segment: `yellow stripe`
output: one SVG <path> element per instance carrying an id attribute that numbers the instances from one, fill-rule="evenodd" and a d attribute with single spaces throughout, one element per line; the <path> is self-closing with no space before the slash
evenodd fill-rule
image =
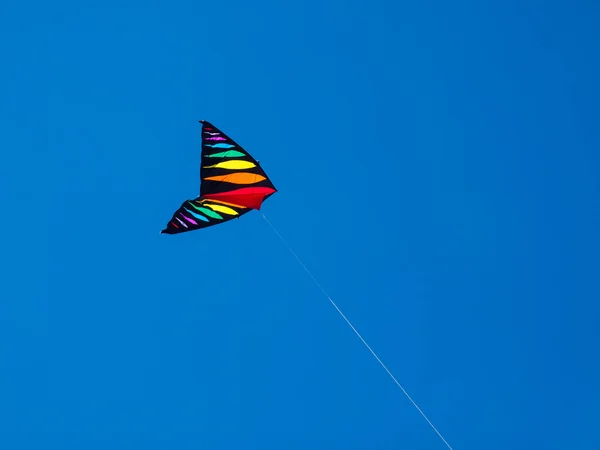
<path id="1" fill-rule="evenodd" d="M 232 215 L 239 215 L 239 213 L 232 209 L 228 207 L 220 205 L 216 205 L 212 204 L 204 203 L 204 206 L 206 206 L 218 212 L 221 212 L 225 214 Z"/>
<path id="2" fill-rule="evenodd" d="M 226 161 L 210 166 L 204 166 L 204 168 L 218 168 L 238 170 L 241 169 L 247 169 L 251 168 L 256 167 L 254 163 L 246 161 L 240 160 L 230 160 Z"/>

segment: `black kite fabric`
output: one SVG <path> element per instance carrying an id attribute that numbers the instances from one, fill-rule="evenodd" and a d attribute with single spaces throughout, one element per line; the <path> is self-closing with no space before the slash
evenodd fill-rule
<path id="1" fill-rule="evenodd" d="M 202 121 L 202 146 L 200 172 L 201 183 L 200 188 L 200 196 L 192 200 L 186 200 L 174 214 L 161 234 L 176 234 L 216 225 L 240 217 L 253 209 L 259 210 L 265 200 L 277 191 L 269 178 L 256 160 L 245 150 L 228 136 L 209 122 Z"/>

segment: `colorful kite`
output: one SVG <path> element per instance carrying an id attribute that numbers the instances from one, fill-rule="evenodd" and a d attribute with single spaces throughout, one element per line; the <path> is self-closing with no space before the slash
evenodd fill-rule
<path id="1" fill-rule="evenodd" d="M 186 200 L 175 213 L 165 229 L 160 232 L 166 234 L 176 234 L 216 225 L 240 217 L 253 209 L 259 210 L 266 199 L 276 192 L 276 189 L 256 160 L 247 152 L 224 133 L 208 122 L 200 121 L 203 125 L 202 130 L 201 176 L 200 196 L 193 200 Z"/>

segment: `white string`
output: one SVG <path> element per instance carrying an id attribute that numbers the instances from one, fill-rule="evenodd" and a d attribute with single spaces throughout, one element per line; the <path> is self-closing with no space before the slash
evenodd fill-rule
<path id="1" fill-rule="evenodd" d="M 263 217 L 284 244 L 306 272 L 350 327 L 370 352 L 389 375 L 395 383 L 402 391 L 427 422 L 449 449 L 452 450 L 452 448 L 449 444 L 407 392 L 377 355 L 371 348 L 345 315 L 343 313 L 300 259 L 290 246 L 263 213 L 260 211 Z"/>

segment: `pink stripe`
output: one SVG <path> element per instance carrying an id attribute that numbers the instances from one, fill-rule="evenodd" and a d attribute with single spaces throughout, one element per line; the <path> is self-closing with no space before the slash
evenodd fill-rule
<path id="1" fill-rule="evenodd" d="M 222 137 L 209 137 L 204 139 L 208 140 L 221 141 L 225 141 L 226 139 Z"/>

